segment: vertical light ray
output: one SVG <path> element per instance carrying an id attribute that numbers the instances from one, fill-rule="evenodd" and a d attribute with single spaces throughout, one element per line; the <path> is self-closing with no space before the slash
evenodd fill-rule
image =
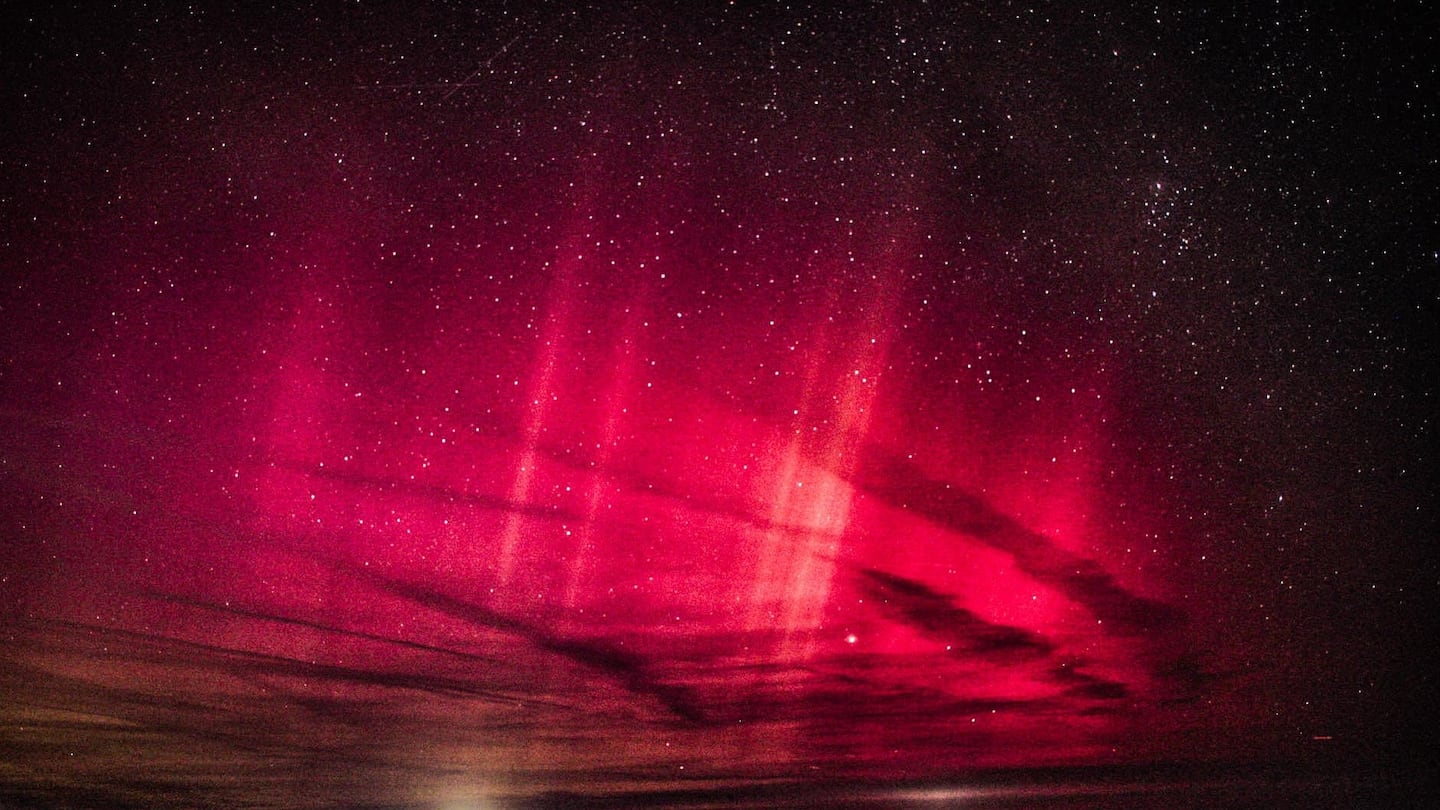
<path id="1" fill-rule="evenodd" d="M 771 494 L 767 528 L 761 538 L 746 626 L 748 630 L 778 629 L 783 639 L 778 654 L 784 660 L 801 660 L 815 653 L 815 631 L 821 629 L 833 586 L 843 537 L 849 529 L 854 491 L 846 480 L 855 454 L 868 435 L 879 376 L 889 341 L 894 295 L 891 282 L 885 274 L 893 258 L 887 252 L 879 259 L 884 270 L 874 273 L 857 293 L 865 314 L 848 341 L 835 338 L 830 327 L 841 310 L 837 294 L 831 293 L 824 311 L 831 313 L 821 324 L 814 348 L 806 360 L 801 397 Z"/>
<path id="2" fill-rule="evenodd" d="M 597 522 L 606 493 L 614 489 L 614 482 L 607 473 L 621 426 L 627 414 L 626 401 L 636 373 L 636 354 L 635 345 L 641 321 L 641 307 L 637 304 L 626 307 L 625 325 L 621 331 L 622 338 L 615 348 L 614 371 L 611 375 L 604 397 L 604 419 L 599 433 L 593 467 L 587 478 L 583 523 L 577 528 L 573 555 L 567 567 L 567 578 L 561 604 L 568 610 L 575 608 L 591 561 Z"/>
<path id="3" fill-rule="evenodd" d="M 353 324 L 360 321 L 360 304 L 347 293 L 347 286 L 339 281 L 349 271 L 338 239 L 330 239 L 306 252 L 310 260 L 297 262 L 294 272 L 300 277 L 297 294 L 276 342 L 283 348 L 275 359 L 276 388 L 271 395 L 272 404 L 260 438 L 263 465 L 253 491 L 262 529 L 280 528 L 304 518 L 308 522 L 318 522 L 320 517 L 314 514 L 303 468 L 337 464 L 344 456 L 336 453 L 342 419 L 356 392 L 347 397 L 346 382 L 335 370 L 356 340 Z"/>
<path id="4" fill-rule="evenodd" d="M 812 589 L 805 588 L 811 583 L 795 582 L 794 573 L 798 556 L 810 553 L 792 531 L 797 517 L 792 503 L 798 489 L 803 489 L 804 483 L 801 473 L 804 428 L 815 405 L 815 391 L 821 371 L 822 360 L 828 341 L 828 330 L 823 322 L 815 341 L 819 349 L 810 352 L 805 364 L 801 400 L 795 410 L 790 432 L 769 497 L 770 509 L 767 515 L 767 526 L 761 534 L 745 627 L 747 631 L 772 629 L 779 625 L 787 640 L 798 628 L 798 601 L 811 598 Z"/>
<path id="5" fill-rule="evenodd" d="M 506 496 L 510 504 L 529 504 L 541 456 L 539 449 L 554 395 L 556 369 L 571 313 L 575 265 L 580 259 L 574 250 L 566 250 L 559 260 L 555 277 L 547 294 L 547 310 L 539 338 L 539 353 L 526 388 L 525 412 L 518 458 L 513 479 Z M 519 510 L 512 509 L 506 513 L 501 531 L 496 568 L 496 579 L 500 586 L 508 585 L 514 574 L 517 550 L 523 536 L 525 525 L 531 518 Z"/>
<path id="6" fill-rule="evenodd" d="M 579 273 L 584 262 L 590 212 L 593 208 L 593 195 L 588 172 L 582 170 L 578 196 L 571 221 L 557 249 L 552 278 L 545 293 L 546 314 L 538 338 L 539 352 L 526 387 L 525 411 L 518 457 L 512 482 L 507 493 L 507 502 L 514 504 L 528 504 L 533 496 L 533 489 L 541 460 L 540 443 L 546 431 L 552 403 L 556 395 L 558 365 L 567 341 Z M 495 568 L 496 582 L 501 588 L 510 584 L 515 572 L 518 550 L 524 536 L 527 521 L 534 520 L 519 510 L 511 510 L 506 515 L 501 529 Z"/>

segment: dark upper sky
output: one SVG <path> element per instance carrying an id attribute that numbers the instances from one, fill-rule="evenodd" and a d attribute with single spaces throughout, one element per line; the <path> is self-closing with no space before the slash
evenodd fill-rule
<path id="1" fill-rule="evenodd" d="M 1354 18 L 1329 10 L 897 3 L 780 6 L 756 3 L 430 6 L 357 3 L 226 9 L 163 3 L 3 10 L 0 99 L 0 801 L 39 806 L 468 807 L 560 791 L 596 794 L 798 784 L 815 791 L 1061 766 L 1426 764 L 1435 693 L 1425 619 L 1436 596 L 1434 437 L 1437 278 L 1434 37 L 1414 8 L 1385 4 Z"/>

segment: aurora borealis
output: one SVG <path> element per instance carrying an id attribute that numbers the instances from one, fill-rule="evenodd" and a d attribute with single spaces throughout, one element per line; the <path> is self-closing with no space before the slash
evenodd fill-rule
<path id="1" fill-rule="evenodd" d="M 1275 767 L 1388 773 L 1422 761 L 1435 696 L 1423 619 L 1436 593 L 1433 457 L 1435 273 L 1434 71 L 1421 56 L 1430 37 L 1390 5 L 1362 23 L 1329 11 L 902 4 L 318 5 L 238 10 L 163 3 L 5 11 L 0 250 L 0 805 L 23 807 L 472 807 L 617 797 L 819 796 L 1063 769 Z"/>

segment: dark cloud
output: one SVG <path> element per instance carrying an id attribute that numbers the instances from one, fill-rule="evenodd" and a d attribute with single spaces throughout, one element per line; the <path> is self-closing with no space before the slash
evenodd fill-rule
<path id="1" fill-rule="evenodd" d="M 1131 691 L 1125 684 L 1086 673 L 1080 663 L 1066 661 L 1057 665 L 1049 671 L 1050 677 L 1063 688 L 1065 696 L 1084 700 L 1103 701 L 1113 701 L 1125 699 L 1131 695 Z"/>
<path id="2" fill-rule="evenodd" d="M 1054 646 L 1035 633 L 1020 628 L 989 622 L 957 604 L 953 599 L 920 582 L 874 569 L 860 569 L 860 589 L 887 615 L 917 630 L 923 635 L 947 646 L 957 655 L 971 655 L 1002 660 L 1021 660 L 1048 655 Z"/>
<path id="3" fill-rule="evenodd" d="M 677 718 L 688 723 L 705 723 L 707 718 L 689 690 L 682 686 L 663 682 L 653 674 L 644 658 L 603 639 L 584 639 L 568 638 L 514 616 L 445 593 L 425 585 L 381 576 L 346 566 L 348 572 L 373 584 L 378 590 L 461 620 L 487 631 L 498 631 L 524 640 L 538 648 L 609 676 L 634 694 L 655 699 Z"/>
<path id="4" fill-rule="evenodd" d="M 445 503 L 523 515 L 527 517 L 563 521 L 577 521 L 583 519 L 583 515 L 552 504 L 520 502 L 484 494 L 400 479 L 379 477 L 317 465 L 288 464 L 283 466 L 311 476 L 369 490 L 423 498 Z"/>
<path id="5" fill-rule="evenodd" d="M 1171 632 L 1184 625 L 1185 615 L 1173 606 L 1127 591 L 1094 561 L 1078 556 L 997 509 L 985 499 L 958 486 L 929 476 L 917 464 L 870 445 L 849 478 L 858 489 L 893 507 L 908 511 L 940 526 L 1012 555 L 1021 571 L 1075 600 L 1107 625 L 1106 631 L 1131 635 L 1150 635 Z"/>
<path id="6" fill-rule="evenodd" d="M 499 658 L 414 641 L 409 639 L 337 627 L 327 624 L 254 609 L 247 609 L 231 603 L 218 603 L 149 590 L 140 592 L 147 597 L 214 612 L 233 615 L 259 621 L 304 628 L 338 636 L 373 641 L 426 653 L 432 653 L 480 663 L 494 664 L 499 662 Z"/>

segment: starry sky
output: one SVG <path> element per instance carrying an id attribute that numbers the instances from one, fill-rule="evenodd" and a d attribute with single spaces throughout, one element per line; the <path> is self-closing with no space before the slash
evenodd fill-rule
<path id="1" fill-rule="evenodd" d="M 1407 5 L 1380 4 L 1359 17 L 1296 5 L 901 3 L 393 3 L 5 5 L 0 53 L 0 803 L 22 807 L 487 807 L 550 801 L 780 801 L 775 786 L 821 796 L 1006 775 L 1254 767 L 1394 773 L 1432 760 L 1435 687 L 1427 623 L 1438 590 L 1434 445 L 1437 277 L 1434 35 Z"/>

